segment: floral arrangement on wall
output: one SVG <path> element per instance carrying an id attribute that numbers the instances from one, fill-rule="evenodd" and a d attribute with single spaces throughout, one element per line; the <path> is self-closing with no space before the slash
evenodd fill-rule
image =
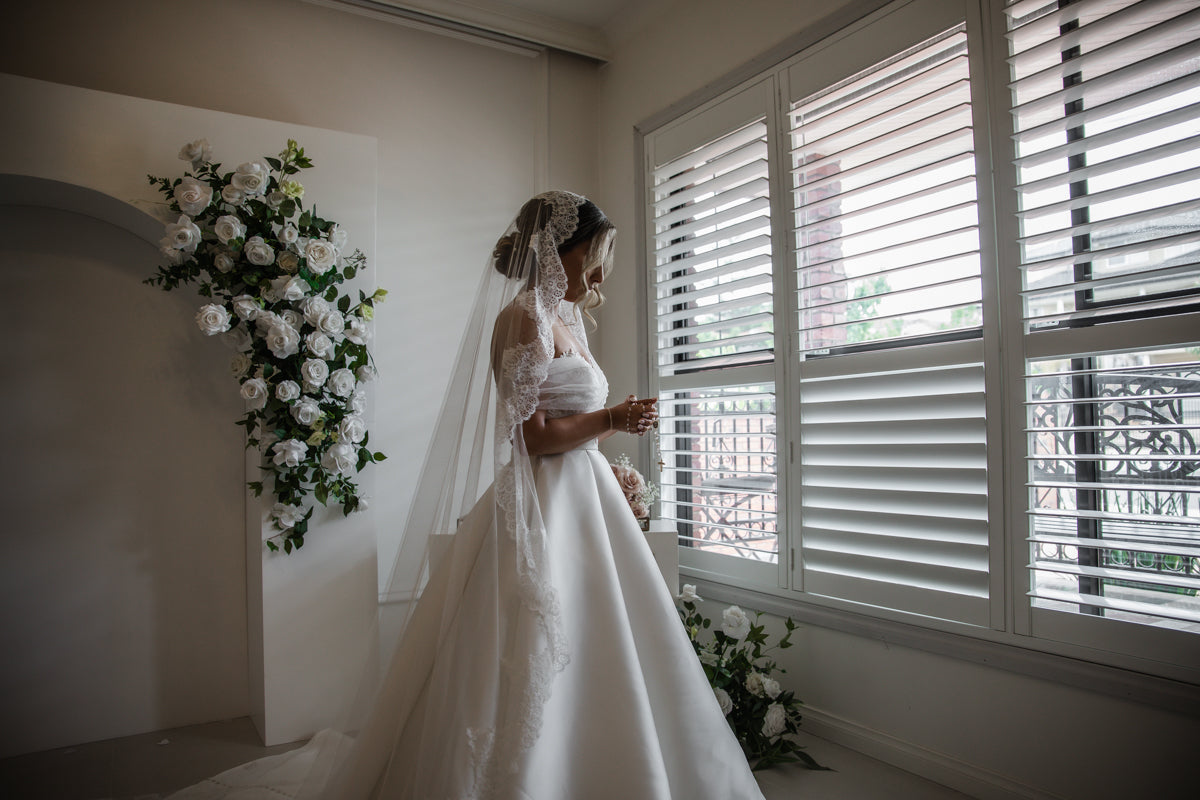
<path id="1" fill-rule="evenodd" d="M 680 605 L 679 614 L 723 713 L 735 734 L 753 769 L 757 770 L 788 762 L 798 762 L 810 769 L 826 770 L 789 735 L 797 733 L 800 725 L 799 701 L 791 690 L 785 690 L 773 675 L 784 672 L 769 656 L 771 651 L 790 648 L 791 636 L 796 627 L 789 617 L 785 622 L 786 632 L 776 645 L 770 645 L 758 612 L 752 618 L 736 604 L 724 609 L 720 626 L 712 629 L 712 621 L 697 609 L 701 599 L 694 585 L 685 584 L 678 598 Z"/>
<path id="2" fill-rule="evenodd" d="M 316 503 L 340 505 L 345 515 L 367 508 L 353 478 L 367 465 L 385 459 L 384 453 L 369 449 L 369 435 L 364 418 L 367 385 L 376 375 L 368 345 L 376 306 L 388 294 L 382 289 L 350 296 L 341 287 L 365 267 L 367 261 L 360 249 L 346 255 L 348 232 L 304 206 L 305 188 L 295 176 L 314 165 L 293 139 L 277 157 L 260 158 L 223 171 L 206 139 L 185 143 L 178 156 L 191 165 L 182 178 L 149 177 L 178 219 L 167 224 L 160 248 L 168 262 L 144 282 L 169 291 L 193 283 L 206 299 L 194 319 L 204 335 L 222 338 L 234 352 L 230 366 L 248 410 L 236 424 L 245 427 L 247 448 L 260 448 L 274 501 L 271 514 L 278 533 L 265 539 L 269 550 L 290 552 L 302 546 Z M 267 489 L 263 480 L 248 483 L 257 496 Z"/>

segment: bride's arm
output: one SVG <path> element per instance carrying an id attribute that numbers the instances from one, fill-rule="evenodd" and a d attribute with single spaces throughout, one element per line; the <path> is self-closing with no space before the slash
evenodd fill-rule
<path id="1" fill-rule="evenodd" d="M 596 411 L 555 418 L 547 417 L 544 411 L 538 411 L 524 423 L 522 432 L 527 452 L 531 455 L 547 455 L 567 452 L 592 439 L 605 438 L 615 432 L 621 431 L 644 432 L 657 418 L 656 399 L 643 399 L 636 402 L 630 398 L 620 404 Z"/>

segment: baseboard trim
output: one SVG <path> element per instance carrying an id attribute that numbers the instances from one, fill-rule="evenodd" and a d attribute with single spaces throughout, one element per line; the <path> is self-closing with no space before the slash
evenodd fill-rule
<path id="1" fill-rule="evenodd" d="M 1049 793 L 971 764 L 913 744 L 809 706 L 801 706 L 803 731 L 814 735 L 968 795 L 979 800 L 1064 800 L 1061 796 Z"/>

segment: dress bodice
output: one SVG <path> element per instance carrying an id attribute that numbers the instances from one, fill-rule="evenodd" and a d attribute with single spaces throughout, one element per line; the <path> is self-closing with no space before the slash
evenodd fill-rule
<path id="1" fill-rule="evenodd" d="M 551 359 L 547 375 L 539 390 L 538 410 L 544 411 L 548 417 L 560 417 L 597 410 L 605 406 L 609 388 L 605 377 L 598 367 L 583 355 L 571 353 Z"/>

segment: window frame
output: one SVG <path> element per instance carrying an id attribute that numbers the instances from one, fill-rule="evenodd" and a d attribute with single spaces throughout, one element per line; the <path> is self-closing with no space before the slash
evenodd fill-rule
<path id="1" fill-rule="evenodd" d="M 654 326 L 653 221 L 646 199 L 649 195 L 647 138 L 672 122 L 703 113 L 705 108 L 754 84 L 768 81 L 774 101 L 767 110 L 770 149 L 773 256 L 775 268 L 779 554 L 775 586 L 708 560 L 681 562 L 681 576 L 701 585 L 706 596 L 821 625 L 1049 679 L 1078 682 L 1082 674 L 1091 688 L 1200 714 L 1200 658 L 1200 636 L 1180 634 L 1190 640 L 1181 652 L 1158 630 L 1135 624 L 1095 631 L 1089 621 L 1044 619 L 1028 598 L 1024 392 L 1024 363 L 1030 357 L 1023 332 L 1020 271 L 1000 267 L 1019 263 L 1015 153 L 1007 105 L 1009 83 L 1003 0 L 961 0 L 969 38 L 984 315 L 983 338 L 985 380 L 989 387 L 986 412 L 992 620 L 988 628 L 963 625 L 887 610 L 867 610 L 805 594 L 794 563 L 803 544 L 797 520 L 798 459 L 793 434 L 799 430 L 799 403 L 793 396 L 798 368 L 791 328 L 797 313 L 795 255 L 789 229 L 790 159 L 785 120 L 794 91 L 789 79 L 789 68 L 902 9 L 917 10 L 948 5 L 927 0 L 872 0 L 834 14 L 711 85 L 635 126 L 635 148 L 638 162 L 636 194 L 639 246 L 639 340 L 646 358 L 639 366 L 641 388 L 652 395 L 658 388 L 651 335 Z M 1181 326 L 1200 324 L 1195 312 L 1183 320 L 1176 317 L 1149 319 L 1133 326 L 1152 344 L 1180 334 Z M 1109 330 L 1081 337 L 1081 345 L 1109 338 Z"/>

